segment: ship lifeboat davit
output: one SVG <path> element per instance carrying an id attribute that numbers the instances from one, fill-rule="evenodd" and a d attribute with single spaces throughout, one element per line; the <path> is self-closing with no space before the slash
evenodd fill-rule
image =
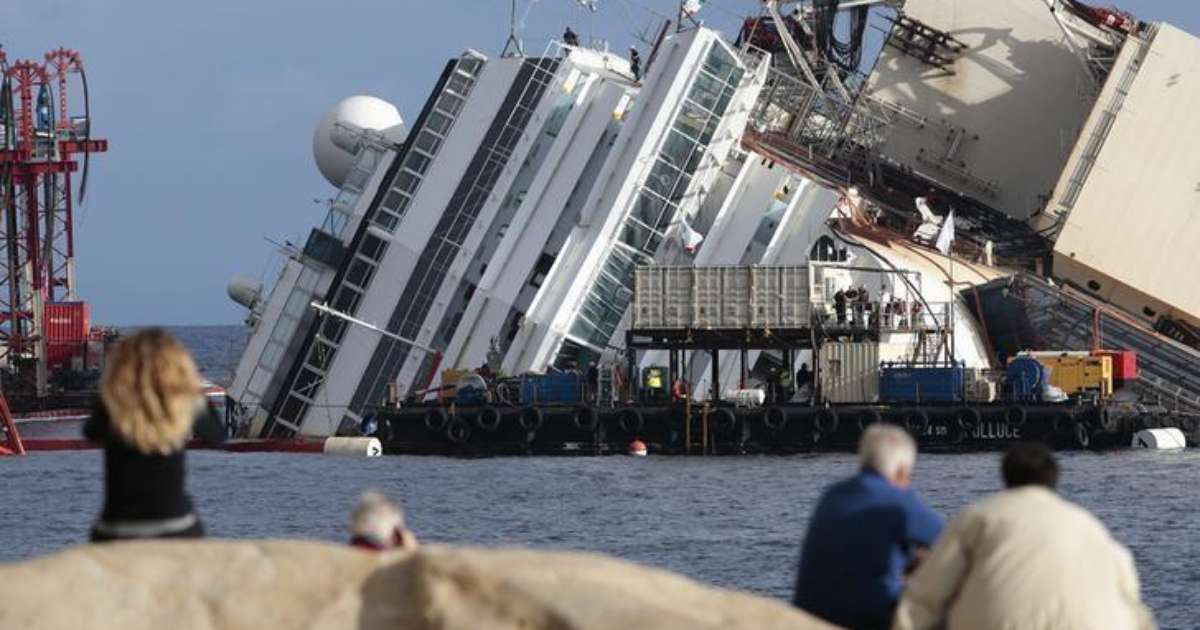
<path id="1" fill-rule="evenodd" d="M 648 455 L 648 448 L 645 442 L 639 439 L 635 439 L 628 445 L 628 454 L 631 456 L 640 457 L 644 457 Z"/>

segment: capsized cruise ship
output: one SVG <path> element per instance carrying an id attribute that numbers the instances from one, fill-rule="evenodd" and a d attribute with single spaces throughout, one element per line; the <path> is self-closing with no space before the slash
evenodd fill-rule
<path id="1" fill-rule="evenodd" d="M 1184 65 L 1200 51 L 1200 39 L 1071 0 L 922 0 L 842 3 L 853 27 L 846 42 L 833 29 L 839 2 L 768 2 L 731 37 L 698 23 L 681 4 L 680 25 L 664 29 L 636 69 L 624 55 L 554 41 L 537 56 L 490 56 L 471 49 L 448 62 L 421 110 L 406 126 L 394 106 L 370 97 L 352 97 L 337 105 L 316 129 L 313 149 L 320 172 L 339 189 L 326 218 L 301 247 L 285 246 L 283 268 L 270 289 L 242 279 L 230 285 L 230 296 L 248 309 L 249 342 L 229 390 L 230 408 L 248 435 L 258 437 L 320 436 L 350 431 L 385 400 L 418 399 L 438 384 L 443 369 L 483 367 L 509 374 L 623 361 L 638 266 L 822 265 L 824 293 L 856 287 L 941 306 L 955 360 L 977 369 L 996 366 L 999 346 L 1025 343 L 998 338 L 981 303 L 1002 303 L 1017 280 L 1082 285 L 1070 304 L 1087 303 L 1114 322 L 1105 328 L 1144 344 L 1162 342 L 1165 316 L 1176 333 L 1157 369 L 1165 375 L 1195 354 L 1179 337 L 1200 321 L 1190 282 L 1157 289 L 1153 279 L 1083 244 L 1082 233 L 1107 232 L 1100 214 L 1129 218 L 1119 197 L 1089 190 L 1102 180 L 1138 189 L 1128 173 L 1087 177 L 1098 165 L 1140 154 L 1121 114 L 1121 101 L 1162 98 L 1163 80 L 1194 107 L 1200 78 Z M 1156 237 L 1129 232 L 1128 250 L 1153 257 L 1157 274 L 1195 268 L 1196 238 L 1173 237 L 1168 258 L 1152 255 Z M 715 378 L 701 352 L 691 357 L 692 392 L 719 391 L 740 381 L 729 360 Z M 859 73 L 867 19 L 883 19 L 890 29 L 878 59 Z M 1195 203 L 1194 191 L 1160 200 L 1147 220 L 1163 225 Z M 1183 146 L 1184 134 L 1158 135 L 1155 141 L 1195 162 L 1200 152 Z M 934 236 L 958 232 L 947 257 L 933 248 Z M 1176 401 L 1200 396 L 1200 378 L 1186 379 Z M 908 349 L 921 342 L 901 336 L 880 341 Z M 1182 103 L 1158 112 L 1182 120 Z M 646 366 L 665 359 L 650 351 L 638 359 Z M 1026 334 L 1040 334 L 1033 316 Z"/>

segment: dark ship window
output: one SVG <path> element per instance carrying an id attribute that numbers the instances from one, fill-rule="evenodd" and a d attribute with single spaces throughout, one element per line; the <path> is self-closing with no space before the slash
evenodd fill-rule
<path id="1" fill-rule="evenodd" d="M 1089 280 L 1087 285 L 1090 290 L 1094 291 L 1098 291 L 1101 289 L 1101 285 L 1097 282 L 1093 280 Z"/>
<path id="2" fill-rule="evenodd" d="M 1143 313 L 1148 317 L 1153 318 L 1157 316 L 1157 312 L 1153 309 L 1148 306 L 1143 308 Z"/>
<path id="3" fill-rule="evenodd" d="M 810 261 L 825 262 L 845 262 L 848 257 L 847 252 L 844 248 L 839 250 L 831 237 L 827 235 L 821 237 L 813 244 L 809 257 Z"/>

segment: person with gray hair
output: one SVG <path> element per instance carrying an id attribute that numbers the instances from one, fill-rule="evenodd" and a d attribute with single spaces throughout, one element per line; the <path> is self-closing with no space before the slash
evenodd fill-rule
<path id="1" fill-rule="evenodd" d="M 418 544 L 412 532 L 407 529 L 402 511 L 396 504 L 379 492 L 368 491 L 361 496 L 353 512 L 349 529 L 351 535 L 350 546 L 373 551 L 382 551 L 392 549 L 415 550 Z"/>
<path id="2" fill-rule="evenodd" d="M 888 629 L 904 585 L 905 575 L 911 570 L 921 552 L 931 547 L 943 529 L 943 519 L 929 508 L 910 487 L 917 451 L 915 441 L 905 430 L 892 425 L 876 424 L 867 428 L 861 439 L 859 451 L 860 471 L 854 476 L 834 484 L 821 497 L 814 511 L 803 543 L 793 602 L 795 606 L 827 621 L 854 630 Z"/>

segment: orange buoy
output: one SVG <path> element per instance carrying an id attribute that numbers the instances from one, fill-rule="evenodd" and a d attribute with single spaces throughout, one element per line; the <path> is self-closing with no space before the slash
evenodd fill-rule
<path id="1" fill-rule="evenodd" d="M 632 456 L 645 457 L 648 453 L 648 449 L 646 443 L 639 439 L 635 438 L 629 445 L 628 450 L 628 454 Z"/>

